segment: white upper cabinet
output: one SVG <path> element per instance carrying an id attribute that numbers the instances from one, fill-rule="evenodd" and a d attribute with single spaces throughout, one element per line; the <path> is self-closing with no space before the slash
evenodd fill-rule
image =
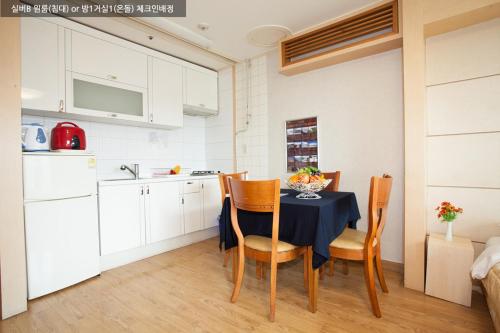
<path id="1" fill-rule="evenodd" d="M 22 106 L 24 114 L 69 118 L 148 127 L 173 128 L 183 127 L 183 114 L 207 116 L 217 114 L 218 108 L 218 73 L 159 52 L 107 34 L 71 21 L 59 18 L 22 18 Z"/>
<path id="2" fill-rule="evenodd" d="M 156 58 L 150 57 L 150 108 L 150 113 L 149 122 L 153 124 L 175 127 L 182 127 L 183 123 L 183 101 L 182 97 L 183 89 L 182 66 Z"/>
<path id="3" fill-rule="evenodd" d="M 217 72 L 214 72 L 206 70 L 197 70 L 190 68 L 185 68 L 184 79 L 184 113 L 191 114 L 207 115 L 216 113 L 218 109 L 218 77 Z"/>
<path id="4" fill-rule="evenodd" d="M 21 25 L 22 89 L 22 108 L 49 111 L 58 111 L 64 107 L 64 29 L 55 24 L 44 20 L 33 18 L 21 18 Z"/>
<path id="5" fill-rule="evenodd" d="M 67 99 L 67 112 L 83 115 L 141 122 L 146 122 L 148 113 L 147 104 L 147 89 L 118 82 L 103 79 L 87 75 L 67 71 L 66 83 Z"/>
<path id="6" fill-rule="evenodd" d="M 71 31 L 71 44 L 66 46 L 71 49 L 71 64 L 67 64 L 67 69 L 78 73 L 118 82 L 137 86 L 147 88 L 147 55 L 134 50 L 74 31 Z"/>

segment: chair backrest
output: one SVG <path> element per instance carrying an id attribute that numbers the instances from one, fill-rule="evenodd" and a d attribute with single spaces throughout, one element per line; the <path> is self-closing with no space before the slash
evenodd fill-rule
<path id="1" fill-rule="evenodd" d="M 221 198 L 222 204 L 223 204 L 227 194 L 229 194 L 228 179 L 229 178 L 237 179 L 242 180 L 246 180 L 248 175 L 248 171 L 243 171 L 243 172 L 227 174 L 219 174 L 219 180 L 221 191 Z"/>
<path id="2" fill-rule="evenodd" d="M 244 237 L 239 226 L 237 214 L 237 209 L 253 212 L 264 212 L 273 213 L 272 228 L 272 252 L 276 253 L 277 248 L 279 225 L 280 197 L 280 179 L 273 180 L 253 181 L 240 180 L 233 178 L 229 178 L 228 181 L 230 195 L 231 209 L 231 222 L 234 230 L 238 238 L 238 245 L 244 246 Z"/>
<path id="3" fill-rule="evenodd" d="M 328 186 L 326 187 L 325 188 L 326 191 L 330 191 L 337 192 L 339 187 L 340 177 L 341 172 L 339 171 L 335 171 L 337 172 L 323 172 L 323 176 L 324 175 L 326 179 L 330 179 L 332 180 Z"/>
<path id="4" fill-rule="evenodd" d="M 365 242 L 365 249 L 371 250 L 372 248 L 374 239 L 377 239 L 377 244 L 380 245 L 381 237 L 385 224 L 387 216 L 387 211 L 392 185 L 392 176 L 384 174 L 382 177 L 372 177 L 371 179 L 369 199 L 369 217 L 368 230 Z"/>

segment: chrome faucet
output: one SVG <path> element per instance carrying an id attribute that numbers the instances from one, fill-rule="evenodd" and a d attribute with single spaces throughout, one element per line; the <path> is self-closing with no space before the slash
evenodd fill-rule
<path id="1" fill-rule="evenodd" d="M 132 164 L 133 168 L 133 170 L 126 165 L 125 166 L 124 164 L 120 166 L 120 169 L 124 171 L 124 170 L 128 170 L 134 177 L 134 179 L 138 179 L 139 177 L 139 164 Z"/>

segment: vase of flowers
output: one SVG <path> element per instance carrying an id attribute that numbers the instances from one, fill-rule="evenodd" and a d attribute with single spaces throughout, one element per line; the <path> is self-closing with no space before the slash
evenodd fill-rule
<path id="1" fill-rule="evenodd" d="M 463 213 L 463 209 L 455 206 L 449 202 L 444 201 L 434 210 L 438 211 L 437 217 L 443 223 L 447 223 L 447 230 L 445 240 L 450 241 L 453 239 L 453 229 L 452 225 L 454 220 L 459 216 L 457 215 Z"/>

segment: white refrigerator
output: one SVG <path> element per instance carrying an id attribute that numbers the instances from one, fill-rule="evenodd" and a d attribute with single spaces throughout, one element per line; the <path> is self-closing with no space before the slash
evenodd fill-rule
<path id="1" fill-rule="evenodd" d="M 28 286 L 28 299 L 32 299 L 67 287 L 100 274 L 98 210 L 97 198 L 96 159 L 94 155 L 82 153 L 23 153 L 24 206 Z"/>

